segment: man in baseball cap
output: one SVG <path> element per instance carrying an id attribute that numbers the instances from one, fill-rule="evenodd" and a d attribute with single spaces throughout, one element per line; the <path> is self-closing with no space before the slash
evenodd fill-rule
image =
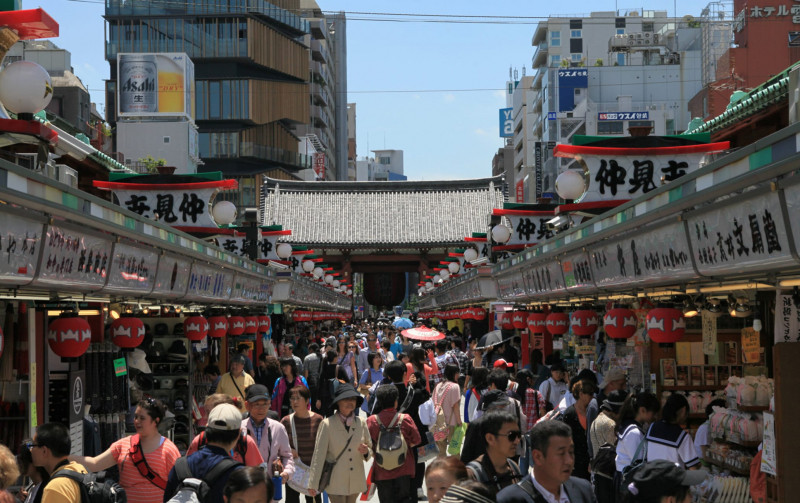
<path id="1" fill-rule="evenodd" d="M 207 444 L 204 448 L 190 455 L 186 459 L 192 477 L 203 480 L 206 478 L 210 488 L 208 495 L 209 501 L 222 501 L 224 487 L 231 473 L 244 466 L 231 458 L 229 453 L 235 446 L 239 438 L 242 419 L 240 410 L 229 404 L 219 404 L 209 414 L 207 427 L 205 431 Z M 164 494 L 164 501 L 168 500 L 176 494 L 182 481 L 182 477 L 178 477 L 175 466 L 170 471 Z M 223 466 L 221 475 L 212 480 L 209 474 L 218 465 Z"/>
<path id="2" fill-rule="evenodd" d="M 493 365 L 493 368 L 501 368 L 506 369 L 513 368 L 513 363 L 509 362 L 508 362 L 504 359 L 500 359 L 496 360 Z"/>

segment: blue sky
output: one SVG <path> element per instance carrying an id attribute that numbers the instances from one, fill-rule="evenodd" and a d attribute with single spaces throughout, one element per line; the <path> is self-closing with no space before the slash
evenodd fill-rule
<path id="1" fill-rule="evenodd" d="M 410 179 L 423 180 L 485 177 L 491 175 L 491 158 L 503 142 L 498 135 L 498 109 L 505 106 L 503 89 L 511 67 L 530 70 L 534 49 L 530 44 L 537 20 L 523 20 L 532 24 L 468 24 L 359 21 L 357 12 L 506 16 L 588 15 L 590 11 L 615 10 L 617 3 L 610 1 L 576 1 L 552 4 L 539 0 L 478 1 L 445 2 L 438 0 L 317 0 L 324 11 L 344 11 L 348 13 L 348 102 L 357 102 L 357 148 L 359 157 L 369 155 L 370 150 L 388 148 L 404 150 L 405 173 Z M 104 5 L 101 0 L 42 0 L 38 3 L 24 0 L 23 8 L 42 7 L 60 23 L 60 36 L 52 41 L 71 52 L 73 69 L 91 91 L 93 101 L 100 105 L 104 101 L 103 80 L 109 76 L 109 65 L 104 59 Z M 676 6 L 673 1 L 641 1 L 641 5 L 618 4 L 618 9 L 639 8 L 666 10 L 672 16 Z M 679 15 L 691 14 L 697 16 L 706 3 L 679 0 L 676 7 Z M 458 91 L 467 89 L 490 89 L 486 91 Z M 393 94 L 385 91 L 414 91 Z"/>

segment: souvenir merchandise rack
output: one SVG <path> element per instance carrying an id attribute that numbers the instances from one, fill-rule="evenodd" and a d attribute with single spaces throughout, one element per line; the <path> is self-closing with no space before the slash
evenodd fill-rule
<path id="1" fill-rule="evenodd" d="M 0 330 L 3 334 L 0 353 L 0 443 L 12 449 L 16 448 L 24 438 L 29 437 L 30 389 L 30 356 L 28 352 L 27 309 L 21 308 L 25 313 L 20 312 L 20 302 L 10 302 L 0 303 L 0 311 L 3 317 L 0 321 Z"/>

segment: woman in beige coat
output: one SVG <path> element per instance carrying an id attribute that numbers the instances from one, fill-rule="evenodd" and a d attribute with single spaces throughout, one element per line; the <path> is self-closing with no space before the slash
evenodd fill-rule
<path id="1" fill-rule="evenodd" d="M 310 493 L 312 497 L 318 492 L 321 473 L 326 460 L 333 462 L 339 458 L 333 468 L 329 485 L 325 489 L 332 503 L 354 503 L 360 494 L 367 489 L 364 462 L 368 460 L 372 454 L 372 442 L 365 420 L 357 416 L 356 412 L 364 399 L 351 384 L 340 384 L 335 394 L 332 406 L 337 410 L 333 415 L 323 420 L 318 430 L 314 452 L 310 467 Z"/>

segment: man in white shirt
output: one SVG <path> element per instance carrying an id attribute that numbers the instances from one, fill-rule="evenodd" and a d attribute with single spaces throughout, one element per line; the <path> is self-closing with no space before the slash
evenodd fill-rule
<path id="1" fill-rule="evenodd" d="M 574 464 L 574 447 L 572 439 L 572 429 L 561 421 L 543 421 L 536 424 L 531 431 L 531 457 L 533 464 L 533 472 L 520 483 L 505 488 L 497 494 L 497 503 L 532 503 L 544 500 L 548 503 L 597 503 L 590 482 L 571 476 Z"/>
<path id="2" fill-rule="evenodd" d="M 547 403 L 548 410 L 551 410 L 559 404 L 562 399 L 567 394 L 568 386 L 565 380 L 565 370 L 563 366 L 560 362 L 556 362 L 550 367 L 551 375 L 549 379 L 542 383 L 538 390 L 542 395 Z"/>

